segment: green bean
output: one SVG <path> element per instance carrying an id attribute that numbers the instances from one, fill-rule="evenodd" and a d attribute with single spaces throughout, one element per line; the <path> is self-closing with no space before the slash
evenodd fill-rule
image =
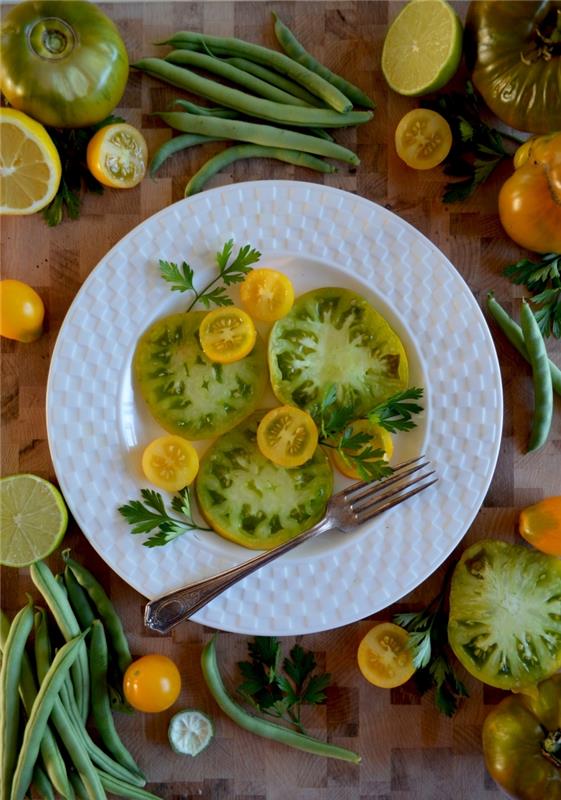
<path id="1" fill-rule="evenodd" d="M 104 625 L 111 644 L 116 654 L 119 668 L 123 675 L 132 660 L 128 644 L 121 621 L 117 614 L 113 605 L 99 581 L 82 565 L 70 558 L 68 548 L 61 553 L 64 560 L 78 582 L 86 592 Z"/>
<path id="2" fill-rule="evenodd" d="M 338 112 L 331 109 L 311 108 L 283 104 L 249 95 L 237 89 L 232 88 L 200 76 L 190 70 L 172 64 L 162 59 L 146 58 L 136 62 L 133 67 L 180 88 L 193 92 L 209 100 L 269 122 L 295 126 L 312 127 L 316 126 L 331 128 L 345 127 L 366 122 L 372 118 L 372 111 L 356 111 Z"/>
<path id="3" fill-rule="evenodd" d="M 20 705 L 18 691 L 20 672 L 26 643 L 32 628 L 33 616 L 31 599 L 15 616 L 9 629 L 3 653 L 2 664 L 0 670 L 0 740 L 2 744 L 0 757 L 1 761 L 0 788 L 2 798 L 9 798 L 17 758 Z"/>
<path id="4" fill-rule="evenodd" d="M 342 161 L 357 166 L 360 162 L 356 154 L 341 145 L 302 133 L 245 121 L 216 119 L 178 112 L 162 112 L 157 115 L 173 128 L 186 133 L 194 133 L 240 141 L 266 146 L 277 147 L 311 153 Z"/>
<path id="5" fill-rule="evenodd" d="M 170 108 L 176 105 L 178 105 L 190 113 L 198 114 L 204 116 L 211 116 L 226 119 L 237 119 L 239 114 L 235 111 L 230 109 L 219 107 L 215 107 L 213 108 L 201 106 L 188 100 L 181 98 L 177 98 L 170 104 Z"/>
<path id="6" fill-rule="evenodd" d="M 279 18 L 276 13 L 272 11 L 275 22 L 274 30 L 277 40 L 287 55 L 306 68 L 319 75 L 338 89 L 356 105 L 370 109 L 375 109 L 375 103 L 360 89 L 342 77 L 334 73 L 318 61 L 309 53 L 305 49 L 290 30 Z"/>
<path id="7" fill-rule="evenodd" d="M 309 753 L 342 760 L 357 764 L 361 761 L 360 756 L 348 749 L 326 743 L 265 719 L 258 718 L 248 713 L 229 697 L 223 683 L 217 666 L 215 636 L 204 646 L 201 657 L 201 664 L 204 678 L 208 688 L 222 711 L 241 727 L 255 734 Z"/>
<path id="8" fill-rule="evenodd" d="M 46 800 L 55 800 L 55 796 L 52 784 L 49 778 L 40 765 L 36 763 L 33 769 L 32 784 L 36 789 L 40 796 Z"/>
<path id="9" fill-rule="evenodd" d="M 531 433 L 527 451 L 537 450 L 542 447 L 547 440 L 551 428 L 553 413 L 553 396 L 552 383 L 545 342 L 537 321 L 528 302 L 523 298 L 520 317 L 522 330 L 532 369 L 534 396 L 534 408 Z"/>
<path id="10" fill-rule="evenodd" d="M 311 94 L 297 83 L 262 65 L 241 57 L 230 57 L 225 60 L 231 64 L 252 74 L 283 90 L 294 97 L 298 97 L 312 106 L 318 106 L 318 98 Z"/>
<path id="11" fill-rule="evenodd" d="M 70 777 L 71 782 L 76 796 L 79 800 L 89 800 L 89 796 L 85 787 L 79 775 L 75 772 L 71 772 Z"/>
<path id="12" fill-rule="evenodd" d="M 194 134 L 183 134 L 174 137 L 162 145 L 153 155 L 150 165 L 150 175 L 154 175 L 167 159 L 176 153 L 193 146 L 212 142 L 225 141 L 225 139 L 220 137 L 212 137 Z"/>
<path id="13" fill-rule="evenodd" d="M 42 760 L 50 782 L 61 796 L 66 797 L 70 795 L 70 790 L 65 762 L 50 727 L 47 727 L 41 743 L 40 751 Z M 24 649 L 21 665 L 21 670 L 19 680 L 19 693 L 27 716 L 29 716 L 37 694 L 37 687 L 30 660 Z M 4 651 L 10 626 L 8 619 L 2 611 L 0 618 L 0 650 Z"/>
<path id="14" fill-rule="evenodd" d="M 23 800 L 31 781 L 33 769 L 52 708 L 72 663 L 78 658 L 85 635 L 85 632 L 65 643 L 58 651 L 40 687 L 29 718 L 26 725 L 12 784 L 11 800 Z"/>
<path id="15" fill-rule="evenodd" d="M 93 718 L 100 737 L 108 752 L 112 754 L 115 760 L 127 768 L 138 773 L 143 777 L 141 771 L 131 755 L 122 742 L 116 730 L 111 710 L 107 684 L 108 654 L 107 643 L 103 624 L 98 620 L 93 620 L 89 648 L 89 658 L 91 678 L 91 703 Z"/>
<path id="16" fill-rule="evenodd" d="M 231 37 L 209 36 L 198 32 L 180 31 L 167 41 L 162 43 L 181 48 L 186 43 L 200 43 L 214 53 L 218 47 L 226 50 L 233 55 L 244 57 L 276 70 L 292 79 L 316 96 L 321 98 L 331 107 L 340 113 L 350 110 L 352 104 L 346 96 L 338 89 L 318 75 L 295 61 L 284 54 L 268 48 Z"/>
<path id="17" fill-rule="evenodd" d="M 96 768 L 101 769 L 118 779 L 140 787 L 145 785 L 146 781 L 144 777 L 138 772 L 132 772 L 121 764 L 116 761 L 97 745 L 92 739 L 87 729 L 81 722 L 75 700 L 71 691 L 64 691 L 64 687 L 61 691 L 61 696 L 63 703 L 86 750 Z"/>
<path id="18" fill-rule="evenodd" d="M 210 178 L 237 160 L 253 158 L 272 158 L 325 173 L 332 173 L 336 171 L 333 166 L 309 154 L 287 149 L 266 147 L 248 144 L 244 144 L 230 147 L 211 158 L 192 176 L 185 189 L 185 198 L 201 191 Z"/>
<path id="19" fill-rule="evenodd" d="M 68 597 L 71 606 L 82 630 L 89 629 L 95 618 L 87 596 L 85 592 L 76 579 L 67 565 L 64 572 L 64 579 Z"/>
<path id="20" fill-rule="evenodd" d="M 214 73 L 227 80 L 243 87 L 259 97 L 286 105 L 305 107 L 310 107 L 306 101 L 300 99 L 227 62 L 209 54 L 180 49 L 171 51 L 165 56 L 165 60 L 178 66 L 193 66 Z"/>
<path id="21" fill-rule="evenodd" d="M 59 695 L 54 700 L 50 714 L 53 724 L 65 747 L 72 762 L 83 782 L 90 800 L 105 800 L 105 793 L 97 772 L 94 767 L 78 733 L 74 722 L 66 710 Z M 46 680 L 51 664 L 50 645 L 45 611 L 41 608 L 35 616 L 35 656 L 38 678 L 41 683 Z"/>
<path id="22" fill-rule="evenodd" d="M 489 293 L 487 299 L 487 307 L 490 314 L 497 323 L 510 342 L 525 360 L 529 362 L 529 356 L 521 328 L 516 323 L 494 297 L 492 293 Z M 549 368 L 552 380 L 552 389 L 561 397 L 561 369 L 553 362 L 549 358 Z"/>
<path id="23" fill-rule="evenodd" d="M 45 562 L 39 561 L 30 566 L 30 575 L 36 587 L 40 591 L 56 621 L 65 640 L 69 641 L 81 632 L 80 626 L 64 591 L 57 583 L 51 571 Z M 89 693 L 89 673 L 87 651 L 84 641 L 79 648 L 78 656 L 73 663 L 71 672 L 82 720 L 86 720 L 88 715 Z"/>
<path id="24" fill-rule="evenodd" d="M 161 800 L 161 798 L 148 791 L 125 782 L 103 772 L 99 772 L 102 783 L 107 791 L 120 797 L 131 798 L 134 800 Z"/>

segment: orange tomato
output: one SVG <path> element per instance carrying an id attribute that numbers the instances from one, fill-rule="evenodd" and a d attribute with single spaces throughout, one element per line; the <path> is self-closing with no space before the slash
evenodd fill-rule
<path id="1" fill-rule="evenodd" d="M 519 517 L 519 531 L 521 535 L 527 542 L 540 551 L 561 557 L 561 496 L 553 496 L 543 500 L 522 510 Z"/>
<path id="2" fill-rule="evenodd" d="M 352 422 L 348 427 L 352 427 L 352 434 L 363 433 L 367 433 L 371 438 L 365 445 L 358 450 L 351 452 L 355 455 L 360 454 L 367 447 L 384 451 L 383 459 L 388 462 L 393 453 L 393 441 L 388 431 L 366 419 L 360 419 Z M 345 459 L 345 449 L 342 455 L 337 449 L 330 449 L 329 452 L 334 466 L 343 474 L 356 480 L 360 480 L 362 478 L 355 467 Z"/>
<path id="3" fill-rule="evenodd" d="M 153 713 L 163 711 L 170 707 L 177 699 L 181 690 L 181 678 L 178 668 L 170 658 L 159 654 L 148 654 L 132 662 L 126 670 L 123 681 L 123 686 L 125 698 L 132 707 L 140 711 Z"/>

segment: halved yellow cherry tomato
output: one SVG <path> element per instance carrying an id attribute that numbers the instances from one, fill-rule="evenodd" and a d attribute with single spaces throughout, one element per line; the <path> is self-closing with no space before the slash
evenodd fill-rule
<path id="1" fill-rule="evenodd" d="M 224 364 L 235 362 L 249 354 L 255 345 L 256 337 L 256 329 L 251 317 L 244 311 L 234 306 L 226 306 L 211 311 L 204 317 L 199 328 L 199 337 L 201 346 L 206 356 L 212 361 Z"/>
<path id="2" fill-rule="evenodd" d="M 317 447 L 318 441 L 318 431 L 314 421 L 308 413 L 291 405 L 286 405 L 274 408 L 263 417 L 257 429 L 257 444 L 263 455 L 277 465 L 285 467 L 296 467 L 302 465 L 312 457 Z"/>
<path id="3" fill-rule="evenodd" d="M 361 433 L 367 433 L 370 437 L 370 441 L 356 451 L 347 451 L 351 454 L 360 454 L 367 447 L 384 451 L 383 459 L 389 461 L 393 453 L 393 441 L 388 431 L 378 425 L 372 423 L 365 419 L 358 419 L 349 424 L 352 426 L 352 434 Z M 358 481 L 361 477 L 353 465 L 347 462 L 341 453 L 335 449 L 330 449 L 330 455 L 334 466 L 343 474 Z"/>
<path id="4" fill-rule="evenodd" d="M 376 625 L 368 631 L 360 643 L 357 654 L 358 666 L 363 676 L 371 683 L 382 688 L 392 688 L 402 685 L 414 674 L 415 670 L 412 661 L 411 651 L 408 646 L 409 635 L 407 631 L 394 623 L 384 622 Z"/>
<path id="5" fill-rule="evenodd" d="M 89 142 L 87 149 L 87 162 L 88 168 L 94 177 L 103 184 L 112 188 L 131 188 L 139 184 L 145 175 L 148 157 L 148 150 L 146 142 L 141 132 L 131 125 L 126 123 L 115 123 L 104 127 L 97 131 Z"/>
<path id="6" fill-rule="evenodd" d="M 247 275 L 240 287 L 240 295 L 242 303 L 248 312 L 256 319 L 266 322 L 273 322 L 285 316 L 291 310 L 294 300 L 294 291 L 293 286 L 289 278 L 281 272 L 266 268 L 252 269 Z"/>
<path id="7" fill-rule="evenodd" d="M 439 114 L 429 109 L 417 108 L 405 114 L 398 124 L 395 133 L 395 144 L 398 156 L 410 167 L 421 170 L 433 168 L 442 162 L 449 153 L 452 143 L 452 133 L 448 122 Z"/>
<path id="8" fill-rule="evenodd" d="M 148 654 L 132 662 L 126 670 L 123 681 L 123 687 L 125 698 L 132 707 L 143 712 L 158 712 L 166 710 L 177 700 L 181 690 L 181 677 L 178 669 L 174 662 L 166 656 L 159 654 Z"/>
<path id="9" fill-rule="evenodd" d="M 145 448 L 142 458 L 142 469 L 148 480 L 160 488 L 172 492 L 177 491 L 192 483 L 197 474 L 199 467 L 198 453 L 190 442 L 177 435 L 165 435 L 154 440 Z"/>
<path id="10" fill-rule="evenodd" d="M 42 299 L 32 287 L 25 283 L 15 279 L 0 280 L 0 335 L 21 342 L 32 342 L 41 336 L 45 310 Z"/>

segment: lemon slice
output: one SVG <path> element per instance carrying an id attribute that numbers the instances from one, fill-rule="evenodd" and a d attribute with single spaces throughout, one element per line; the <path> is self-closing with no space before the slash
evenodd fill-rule
<path id="1" fill-rule="evenodd" d="M 212 720 L 203 712 L 191 709 L 187 709 L 176 713 L 169 722 L 168 735 L 172 749 L 177 753 L 195 756 L 207 747 L 214 735 L 214 728 Z"/>
<path id="2" fill-rule="evenodd" d="M 13 567 L 24 567 L 49 555 L 61 542 L 66 531 L 68 520 L 67 508 L 58 489 L 48 481 L 32 474 L 17 474 L 0 479 L 0 564 Z"/>
<path id="3" fill-rule="evenodd" d="M 419 96 L 441 88 L 453 77 L 459 65 L 462 52 L 462 25 L 454 10 L 443 0 L 412 0 L 402 10 L 391 24 L 384 41 L 381 64 L 383 73 L 389 86 L 399 94 L 410 96 Z"/>
<path id="4" fill-rule="evenodd" d="M 35 213 L 49 204 L 56 194 L 61 180 L 61 165 L 60 158 L 55 146 L 46 129 L 38 122 L 19 111 L 9 108 L 0 108 L 0 214 L 22 215 Z"/>

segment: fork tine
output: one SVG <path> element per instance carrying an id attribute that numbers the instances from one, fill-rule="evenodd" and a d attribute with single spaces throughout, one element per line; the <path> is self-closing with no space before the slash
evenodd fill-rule
<path id="1" fill-rule="evenodd" d="M 415 458 L 398 464 L 390 476 L 378 482 L 362 482 L 356 483 L 345 489 L 342 493 L 346 500 L 355 501 L 366 495 L 371 496 L 383 491 L 388 487 L 404 479 L 410 475 L 430 465 L 431 462 L 417 463 L 426 457 L 422 455 Z"/>
<path id="2" fill-rule="evenodd" d="M 385 502 L 377 502 L 359 511 L 355 511 L 357 519 L 357 523 L 361 524 L 375 517 L 385 511 L 400 504 L 407 499 L 423 491 L 434 484 L 438 481 L 438 477 L 433 478 L 435 479 L 417 486 L 404 494 L 395 494 L 389 497 Z M 435 473 L 431 472 L 429 475 L 422 476 L 421 480 L 426 477 L 429 477 Z"/>
<path id="3" fill-rule="evenodd" d="M 372 507 L 392 498 L 397 496 L 402 492 L 417 484 L 435 474 L 434 469 L 429 472 L 425 472 L 416 476 L 412 479 L 400 485 L 395 486 L 381 493 L 363 494 L 358 498 L 350 502 L 350 506 L 353 511 L 358 514 Z"/>

